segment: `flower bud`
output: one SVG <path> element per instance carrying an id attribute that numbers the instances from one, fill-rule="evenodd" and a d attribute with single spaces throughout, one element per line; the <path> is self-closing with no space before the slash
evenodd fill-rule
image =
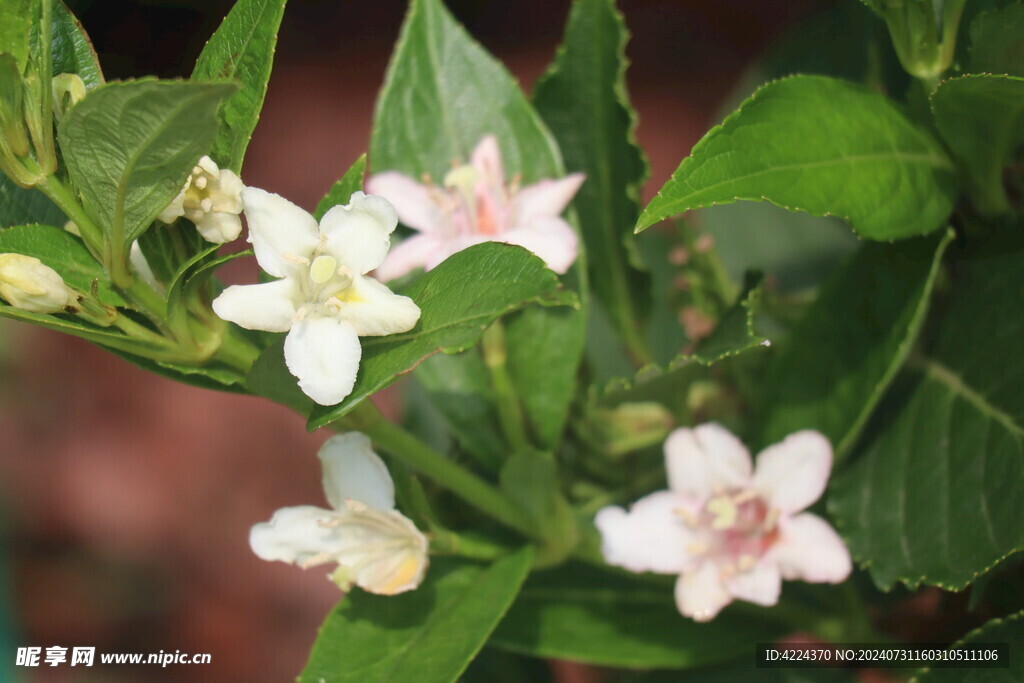
<path id="1" fill-rule="evenodd" d="M 58 313 L 77 300 L 75 293 L 66 285 L 59 274 L 36 258 L 16 253 L 2 253 L 0 257 L 0 297 L 16 308 L 37 313 Z"/>

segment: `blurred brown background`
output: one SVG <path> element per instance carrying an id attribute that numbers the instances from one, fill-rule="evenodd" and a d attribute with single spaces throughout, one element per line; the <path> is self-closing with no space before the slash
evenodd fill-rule
<path id="1" fill-rule="evenodd" d="M 321 569 L 307 571 L 259 561 L 247 548 L 248 528 L 283 505 L 324 504 L 315 452 L 326 435 L 306 434 L 302 420 L 284 408 L 253 398 L 202 391 L 152 376 L 82 341 L 0 320 L 0 570 L 0 594 L 8 598 L 13 645 L 95 646 L 101 652 L 201 652 L 213 654 L 207 666 L 42 667 L 18 672 L 30 681 L 287 681 L 300 670 L 321 619 L 340 596 Z M 405 1 L 292 0 L 285 16 L 267 101 L 244 168 L 244 182 L 281 194 L 309 209 L 366 147 L 375 97 L 405 9 Z M 634 35 L 630 89 L 640 116 L 639 138 L 652 159 L 651 191 L 661 185 L 713 120 L 715 109 L 744 67 L 779 31 L 824 3 L 807 0 L 785 2 L 669 0 L 621 0 L 621 6 Z M 93 38 L 109 80 L 143 75 L 186 76 L 203 43 L 232 4 L 228 0 L 68 1 Z M 503 60 L 528 89 L 553 56 L 570 3 L 566 0 L 460 0 L 449 5 L 480 41 Z M 228 277 L 252 282 L 256 266 L 245 263 Z M 14 651 L 3 651 L 0 678 L 14 659 Z"/>

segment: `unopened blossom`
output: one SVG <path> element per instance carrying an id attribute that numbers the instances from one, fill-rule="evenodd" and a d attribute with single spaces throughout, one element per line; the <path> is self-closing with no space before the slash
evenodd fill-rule
<path id="1" fill-rule="evenodd" d="M 715 422 L 688 429 L 676 429 L 666 441 L 665 452 L 669 489 L 651 494 L 634 503 L 628 512 L 620 507 L 604 507 L 594 520 L 602 536 L 602 551 L 607 563 L 633 571 L 678 574 L 674 595 L 679 612 L 698 621 L 708 621 L 735 598 L 770 607 L 778 602 L 782 579 L 834 583 L 845 581 L 852 569 L 850 556 L 840 537 L 826 521 L 804 510 L 823 494 L 830 472 L 833 452 L 827 439 L 816 431 L 799 431 L 761 452 L 753 469 L 748 449 L 733 435 Z"/>
<path id="2" fill-rule="evenodd" d="M 77 301 L 77 296 L 64 282 L 62 278 L 55 270 L 44 264 L 37 258 L 17 253 L 1 253 L 0 258 L 0 296 L 10 305 L 26 311 L 38 313 L 55 313 L 60 312 Z"/>
<path id="3" fill-rule="evenodd" d="M 361 433 L 353 432 L 328 439 L 319 452 L 323 473 L 323 486 L 331 509 L 310 506 L 288 507 L 277 510 L 269 522 L 255 525 L 250 532 L 250 545 L 255 554 L 265 560 L 286 562 L 305 568 L 336 562 L 337 567 L 328 577 L 344 591 L 354 584 L 371 593 L 391 595 L 415 589 L 421 582 L 428 564 L 428 541 L 410 520 L 394 509 L 394 485 L 385 465 L 373 451 L 369 439 Z"/>
<path id="4" fill-rule="evenodd" d="M 214 311 L 222 318 L 246 328 L 274 332 L 288 332 L 283 352 L 289 371 L 298 378 L 300 388 L 320 405 L 336 405 L 352 391 L 361 357 L 360 336 L 382 336 L 411 330 L 419 319 L 420 309 L 410 298 L 397 295 L 366 274 L 381 264 L 386 254 L 398 219 L 392 206 L 383 198 L 355 191 L 348 205 L 332 207 L 318 224 L 311 215 L 280 196 L 255 188 L 245 188 L 242 193 L 252 246 L 261 269 L 279 279 L 268 283 L 228 287 L 212 304 Z"/>
<path id="5" fill-rule="evenodd" d="M 577 257 L 577 237 L 570 225 L 560 216 L 584 181 L 585 175 L 577 172 L 558 180 L 547 179 L 524 188 L 518 188 L 518 178 L 507 184 L 498 141 L 492 134 L 482 139 L 473 151 L 469 164 L 457 166 L 446 175 L 440 187 L 427 180 L 422 184 L 403 174 L 391 171 L 375 174 L 366 182 L 367 190 L 387 198 L 395 207 L 401 222 L 419 233 L 407 239 L 392 251 L 377 272 L 378 278 L 386 282 L 418 268 L 431 269 L 453 254 L 475 244 L 491 241 L 520 245 L 536 254 L 555 272 L 565 273 Z"/>
<path id="6" fill-rule="evenodd" d="M 164 223 L 170 223 L 182 216 L 193 222 L 204 239 L 214 243 L 224 243 L 232 241 L 238 237 L 241 231 L 240 214 L 243 208 L 241 193 L 244 187 L 240 178 L 230 169 L 220 169 L 209 156 L 203 156 L 193 169 L 180 192 L 157 218 Z"/>

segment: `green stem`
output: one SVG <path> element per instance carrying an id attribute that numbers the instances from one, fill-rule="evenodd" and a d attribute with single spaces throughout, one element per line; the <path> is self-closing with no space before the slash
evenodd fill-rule
<path id="1" fill-rule="evenodd" d="M 113 321 L 113 325 L 134 339 L 151 343 L 164 347 L 169 347 L 173 346 L 170 340 L 136 322 L 126 315 L 119 313 Z"/>
<path id="2" fill-rule="evenodd" d="M 385 418 L 371 401 L 364 400 L 357 409 L 338 424 L 365 432 L 377 446 L 419 471 L 424 475 L 462 499 L 498 521 L 532 538 L 538 537 L 538 532 L 523 511 L 513 504 L 500 490 L 459 466 L 443 455 L 431 449 L 414 436 Z"/>
<path id="3" fill-rule="evenodd" d="M 507 354 L 503 325 L 500 320 L 493 323 L 484 333 L 481 344 L 485 364 L 489 369 L 496 400 L 500 423 L 507 441 L 513 452 L 519 452 L 528 446 L 523 413 L 517 396 L 506 368 Z"/>
<path id="4" fill-rule="evenodd" d="M 217 352 L 213 355 L 213 359 L 240 371 L 244 374 L 248 374 L 260 353 L 260 349 L 238 333 L 233 326 L 228 326 Z"/>
<path id="5" fill-rule="evenodd" d="M 103 242 L 102 232 L 85 212 L 72 192 L 55 176 L 46 177 L 35 186 L 55 203 L 68 218 L 75 223 L 86 245 L 94 256 L 98 257 L 102 254 Z M 26 158 L 25 163 L 31 163 Z"/>

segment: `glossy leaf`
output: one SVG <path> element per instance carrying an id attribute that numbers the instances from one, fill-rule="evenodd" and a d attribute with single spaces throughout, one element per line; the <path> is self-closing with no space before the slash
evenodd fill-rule
<path id="1" fill-rule="evenodd" d="M 1024 141 L 1024 78 L 986 75 L 969 75 L 942 82 L 933 94 L 931 100 L 937 126 L 954 155 L 966 168 L 973 196 L 980 211 L 985 214 L 1008 213 L 1011 209 L 1003 183 L 1003 169 L 1011 163 Z"/>
<path id="2" fill-rule="evenodd" d="M 500 486 L 508 499 L 525 511 L 535 528 L 544 529 L 547 533 L 542 546 L 537 550 L 537 564 L 541 566 L 564 561 L 579 539 L 578 530 L 573 510 L 559 488 L 560 479 L 556 462 L 551 454 L 528 449 L 508 457 L 500 473 Z"/>
<path id="3" fill-rule="evenodd" d="M 954 197 L 953 167 L 939 143 L 884 96 L 857 85 L 821 76 L 793 76 L 764 85 L 722 123 L 704 136 L 645 210 L 637 226 L 638 231 L 682 211 L 741 200 L 768 201 L 790 210 L 843 217 L 864 238 L 888 240 L 929 233 L 943 226 L 951 211 Z"/>
<path id="4" fill-rule="evenodd" d="M 12 182 L 5 174 L 0 173 L 0 228 L 7 228 L 12 226 L 34 224 L 55 225 L 61 228 L 67 220 L 63 213 L 39 190 L 22 188 Z"/>
<path id="5" fill-rule="evenodd" d="M 968 634 L 953 645 L 1009 644 L 1009 667 L 1002 668 L 925 668 L 913 679 L 913 683 L 1015 683 L 1024 679 L 1024 660 L 1018 654 L 1024 646 L 1024 612 L 1018 612 L 1009 616 L 992 620 Z"/>
<path id="6" fill-rule="evenodd" d="M 440 0 L 414 0 L 411 4 L 376 109 L 370 151 L 374 172 L 396 170 L 418 179 L 425 174 L 440 181 L 454 160 L 466 160 L 482 137 L 492 133 L 498 139 L 507 178 L 521 174 L 522 184 L 564 176 L 564 169 L 554 140 L 509 73 L 459 26 Z M 582 311 L 530 310 L 507 320 L 508 367 L 539 446 L 552 448 L 561 435 L 575 386 L 576 370 L 582 354 L 585 322 Z M 578 264 L 565 279 L 571 287 L 578 282 L 584 302 L 583 275 Z"/>
<path id="7" fill-rule="evenodd" d="M 1024 370 L 1018 344 L 1024 330 L 1024 319 L 1013 313 L 1024 294 L 1024 242 L 1019 231 L 1003 231 L 959 259 L 949 300 L 922 350 L 876 412 L 878 417 L 869 430 L 860 459 L 833 482 L 830 502 L 833 515 L 856 560 L 867 566 L 878 586 L 889 587 L 899 580 L 912 586 L 924 582 L 958 591 L 1012 552 L 1024 547 L 1024 425 L 1024 399 L 1018 380 Z"/>
<path id="8" fill-rule="evenodd" d="M 0 5 L 0 52 L 7 53 L 13 56 L 16 63 L 20 70 L 24 69 L 29 57 L 30 41 L 30 29 L 33 16 L 38 12 L 39 0 L 8 0 Z"/>
<path id="9" fill-rule="evenodd" d="M 789 434 L 802 429 L 816 429 L 831 440 L 838 460 L 851 448 L 858 434 L 909 354 L 923 322 L 943 253 L 953 234 L 949 233 L 935 237 L 921 238 L 890 245 L 866 243 L 827 281 L 816 301 L 792 331 L 784 348 L 771 361 L 759 400 L 761 407 L 757 443 L 764 445 L 779 442 Z"/>
<path id="10" fill-rule="evenodd" d="M 102 301 L 110 305 L 124 305 L 124 301 L 112 289 L 106 273 L 102 267 L 88 251 L 80 240 L 62 229 L 45 225 L 26 225 L 0 230 L 0 252 L 16 252 L 37 258 L 60 274 L 67 284 L 84 293 L 90 292 L 95 281 Z"/>
<path id="11" fill-rule="evenodd" d="M 526 583 L 519 598 L 495 632 L 491 642 L 494 646 L 525 654 L 627 668 L 686 668 L 723 661 L 749 654 L 751 643 L 772 641 L 786 629 L 747 615 L 731 615 L 729 607 L 711 623 L 699 624 L 680 615 L 675 606 L 671 577 L 661 577 L 664 581 L 597 569 L 585 565 L 571 564 L 553 570 L 535 573 Z"/>
<path id="12" fill-rule="evenodd" d="M 217 132 L 216 110 L 221 100 L 233 92 L 234 86 L 147 79 L 109 84 L 97 88 L 70 110 L 61 123 L 59 137 L 66 165 L 72 180 L 82 194 L 86 208 L 115 245 L 127 248 L 149 225 L 177 194 L 197 160 L 208 151 Z"/>
<path id="13" fill-rule="evenodd" d="M 701 231 L 713 237 L 715 249 L 732 280 L 740 283 L 746 270 L 762 271 L 771 287 L 783 292 L 803 290 L 817 286 L 848 256 L 857 248 L 858 239 L 841 220 L 790 212 L 765 202 L 741 202 L 698 210 L 696 214 Z"/>
<path id="14" fill-rule="evenodd" d="M 336 182 L 318 204 L 313 214 L 318 222 L 327 211 L 335 206 L 349 204 L 353 193 L 362 189 L 366 165 L 366 155 L 362 154 L 353 164 L 340 180 Z"/>
<path id="15" fill-rule="evenodd" d="M 1004 74 L 1013 76 L 1024 77 L 1024 42 L 1020 39 L 1024 31 L 1024 3 L 1012 2 L 1003 7 L 979 14 L 971 23 L 969 28 L 970 44 L 970 52 L 966 71 L 970 73 Z"/>
<path id="16" fill-rule="evenodd" d="M 308 422 L 311 429 L 325 426 L 347 413 L 358 403 L 411 370 L 426 357 L 438 352 L 455 353 L 474 345 L 489 324 L 505 313 L 533 303 L 556 306 L 573 304 L 577 298 L 570 292 L 563 291 L 557 278 L 539 259 L 520 247 L 487 242 L 459 252 L 400 292 L 414 300 L 422 310 L 419 323 L 409 332 L 382 337 L 361 337 L 362 358 L 354 389 L 342 403 L 331 407 L 317 407 Z"/>
<path id="17" fill-rule="evenodd" d="M 379 683 L 398 681 L 429 681 L 439 683 L 456 681 L 485 642 L 518 593 L 531 565 L 532 552 L 527 548 L 499 560 L 489 567 L 451 559 L 434 559 L 423 584 L 416 590 L 396 596 L 377 596 L 358 591 L 352 592 L 330 613 L 320 631 L 306 667 L 298 679 L 300 683 Z"/>
<path id="18" fill-rule="evenodd" d="M 430 403 L 441 415 L 460 445 L 490 468 L 496 469 L 507 457 L 507 448 L 501 436 L 501 429 L 493 403 L 494 399 L 490 376 L 479 353 L 471 349 L 461 354 L 455 355 L 438 354 L 424 360 L 416 369 L 416 378 L 429 395 Z"/>
<path id="19" fill-rule="evenodd" d="M 640 212 L 640 191 L 648 174 L 647 160 L 635 140 L 636 115 L 630 104 L 625 81 L 627 30 L 613 0 L 577 0 L 572 7 L 565 36 L 554 63 L 535 88 L 534 104 L 560 145 L 567 170 L 584 172 L 587 176 L 574 201 L 588 258 L 593 293 L 603 304 L 621 337 L 638 337 L 648 298 L 649 277 L 636 266 L 640 263 L 633 240 L 632 229 Z"/>
<path id="20" fill-rule="evenodd" d="M 271 72 L 278 31 L 285 5 L 285 0 L 237 0 L 219 28 L 207 43 L 197 61 L 191 77 L 196 80 L 230 80 L 240 84 L 238 90 L 225 100 L 219 112 L 220 130 L 208 154 L 221 166 L 239 172 L 253 131 L 258 121 Z"/>
<path id="21" fill-rule="evenodd" d="M 103 84 L 104 78 L 94 47 L 80 22 L 61 0 L 54 0 L 53 5 L 52 34 L 52 71 L 55 76 L 64 73 L 78 74 L 89 91 Z"/>
<path id="22" fill-rule="evenodd" d="M 748 273 L 744 288 L 734 304 L 721 318 L 713 331 L 693 349 L 678 355 L 665 365 L 651 364 L 638 371 L 632 378 L 614 380 L 594 392 L 593 398 L 604 404 L 653 400 L 664 403 L 661 396 L 668 392 L 682 399 L 686 393 L 680 391 L 679 375 L 683 373 L 695 376 L 697 366 L 709 366 L 745 352 L 758 348 L 766 348 L 768 340 L 754 329 L 757 309 L 762 293 L 763 281 L 758 273 Z"/>

